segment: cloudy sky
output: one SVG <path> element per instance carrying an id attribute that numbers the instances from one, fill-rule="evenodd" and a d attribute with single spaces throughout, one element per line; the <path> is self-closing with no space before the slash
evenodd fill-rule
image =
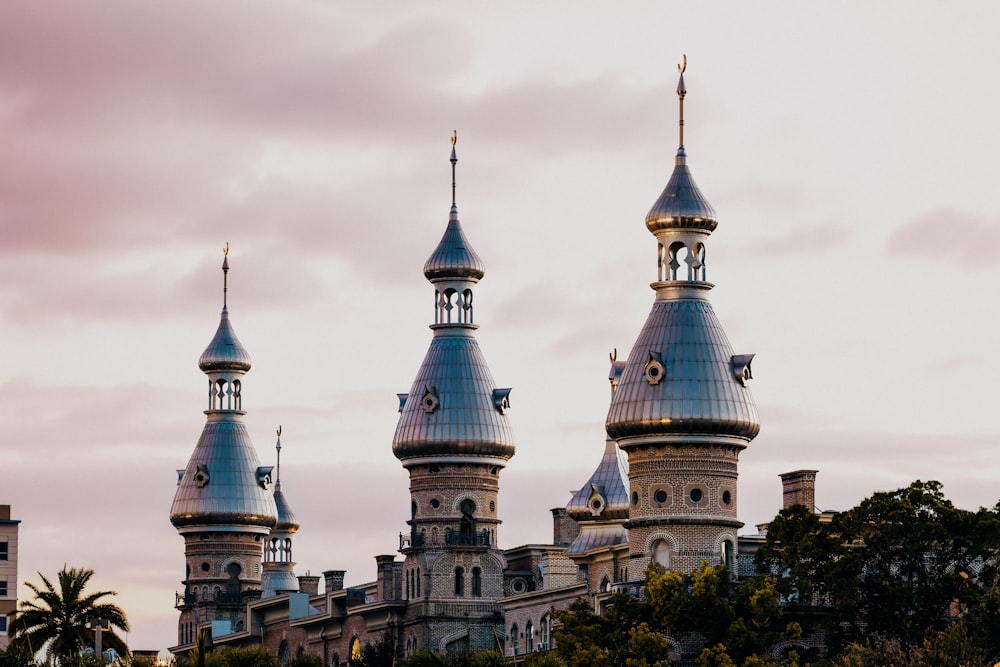
<path id="1" fill-rule="evenodd" d="M 390 453 L 399 392 L 407 392 L 430 338 L 432 292 L 421 267 L 443 232 L 450 202 L 449 136 L 459 130 L 458 202 L 465 231 L 488 268 L 477 294 L 478 335 L 499 386 L 511 386 L 518 452 L 501 478 L 502 545 L 550 541 L 550 508 L 565 504 L 602 454 L 609 351 L 626 355 L 651 305 L 657 245 L 642 221 L 669 176 L 676 144 L 676 63 L 687 53 L 686 144 L 693 173 L 721 220 L 707 247 L 712 301 L 737 353 L 752 352 L 762 432 L 741 457 L 740 516 L 749 530 L 780 507 L 779 473 L 804 467 L 819 469 L 817 500 L 823 508 L 847 508 L 870 493 L 933 477 L 960 507 L 992 506 L 1000 496 L 996 422 L 1000 357 L 996 341 L 1000 255 L 998 9 L 994 3 L 585 3 L 130 2 L 12 3 L 0 19 L 0 421 L 4 472 L 0 497 L 21 520 L 21 581 L 70 565 L 96 569 L 96 586 L 116 589 L 133 625 L 133 648 L 165 648 L 177 639 L 173 595 L 184 573 L 183 543 L 167 519 L 177 469 L 184 466 L 204 423 L 204 380 L 196 361 L 214 332 L 220 311 L 222 246 L 231 243 L 230 304 L 234 326 L 256 362 L 244 385 L 244 408 L 261 459 L 273 461 L 274 430 L 283 425 L 283 488 L 303 524 L 295 550 L 300 572 L 347 568 L 349 584 L 374 579 L 374 554 L 393 553 L 409 510 L 406 473 Z"/>

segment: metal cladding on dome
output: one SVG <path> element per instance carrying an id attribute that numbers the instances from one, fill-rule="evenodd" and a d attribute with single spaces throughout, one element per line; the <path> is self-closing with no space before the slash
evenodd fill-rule
<path id="1" fill-rule="evenodd" d="M 646 226 L 653 233 L 665 229 L 698 229 L 712 232 L 718 225 L 715 212 L 696 184 L 688 167 L 683 135 L 684 127 L 683 102 L 687 92 L 683 75 L 686 68 L 686 55 L 683 65 L 677 65 L 680 73 L 677 89 L 679 100 L 679 146 L 675 160 L 675 166 L 667 185 L 646 216 Z"/>
<path id="2" fill-rule="evenodd" d="M 591 520 L 623 520 L 629 517 L 629 486 L 627 470 L 627 459 L 610 437 L 606 441 L 604 454 L 597 468 L 581 489 L 576 492 L 566 508 L 569 516 L 578 521 Z"/>
<path id="3" fill-rule="evenodd" d="M 700 229 L 712 232 L 717 226 L 716 213 L 696 184 L 684 157 L 683 147 L 678 150 L 677 162 L 665 188 L 646 216 L 646 226 L 653 233 L 663 229 Z"/>
<path id="4" fill-rule="evenodd" d="M 446 230 L 440 242 L 424 266 L 424 276 L 431 281 L 454 279 L 479 281 L 485 274 L 485 266 L 466 238 L 458 219 L 457 208 L 453 203 Z"/>
<path id="5" fill-rule="evenodd" d="M 171 509 L 170 518 L 175 527 L 213 525 L 271 527 L 277 522 L 277 510 L 274 497 L 267 487 L 271 469 L 260 466 L 245 424 L 233 418 L 233 413 L 217 412 L 211 413 L 197 444 L 180 478 Z"/>
<path id="6" fill-rule="evenodd" d="M 274 500 L 276 508 L 276 514 L 277 520 L 274 526 L 274 531 L 282 531 L 291 533 L 297 531 L 300 525 L 295 514 L 290 507 L 281 488 L 280 480 L 274 485 Z"/>
<path id="7" fill-rule="evenodd" d="M 300 590 L 298 580 L 290 566 L 285 563 L 264 563 L 261 584 L 261 598 L 265 599 L 289 592 L 296 592 Z"/>
<path id="8" fill-rule="evenodd" d="M 485 274 L 485 268 L 481 259 L 472 248 L 464 234 L 458 218 L 458 211 L 456 203 L 456 189 L 455 170 L 457 162 L 455 147 L 457 140 L 457 131 L 452 135 L 452 148 L 450 160 L 452 167 L 452 201 L 447 228 L 440 242 L 425 264 L 423 273 L 427 279 L 433 282 L 450 279 L 479 281 Z"/>
<path id="9" fill-rule="evenodd" d="M 508 390 L 497 389 L 477 341 L 468 327 L 445 327 L 435 329 L 433 338 L 409 394 L 402 398 L 400 419 L 393 440 L 393 453 L 400 460 L 430 456 L 484 456 L 508 459 L 515 454 L 514 439 L 506 414 Z"/>
<path id="10" fill-rule="evenodd" d="M 228 371 L 234 371 L 247 372 L 251 367 L 252 363 L 249 354 L 239 341 L 229 319 L 227 303 L 228 281 L 228 243 L 223 264 L 224 282 L 224 304 L 219 325 L 212 340 L 202 354 L 199 360 L 199 367 L 203 372 Z"/>
<path id="11" fill-rule="evenodd" d="M 251 358 L 236 336 L 228 315 L 228 310 L 224 308 L 221 315 L 221 320 L 215 335 L 199 359 L 199 367 L 203 372 L 224 371 L 238 371 L 247 372 L 251 367 Z"/>
<path id="12" fill-rule="evenodd" d="M 613 397 L 606 422 L 607 433 L 623 447 L 642 444 L 621 439 L 670 435 L 734 436 L 748 441 L 758 434 L 760 427 L 757 411 L 751 392 L 740 379 L 743 369 L 734 367 L 734 354 L 708 300 L 696 298 L 656 300 L 628 359 Z M 650 368 L 656 369 L 651 381 Z"/>
<path id="13" fill-rule="evenodd" d="M 274 531 L 282 531 L 290 533 L 297 531 L 300 525 L 294 512 L 292 511 L 282 490 L 280 474 L 280 456 L 282 447 L 280 438 L 282 431 L 280 424 L 277 429 L 277 439 L 275 447 L 276 451 L 276 471 L 274 487 L 274 498 L 276 507 L 277 521 L 274 527 Z"/>

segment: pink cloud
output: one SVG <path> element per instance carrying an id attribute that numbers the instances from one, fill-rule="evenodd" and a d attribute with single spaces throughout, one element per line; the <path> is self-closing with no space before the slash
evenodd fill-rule
<path id="1" fill-rule="evenodd" d="M 912 218 L 894 230 L 887 242 L 887 252 L 892 257 L 915 260 L 935 260 L 956 262 L 953 270 L 960 270 L 961 266 L 981 268 L 995 264 L 1000 260 L 1000 214 L 987 214 L 949 207 L 945 207 L 923 213 Z"/>

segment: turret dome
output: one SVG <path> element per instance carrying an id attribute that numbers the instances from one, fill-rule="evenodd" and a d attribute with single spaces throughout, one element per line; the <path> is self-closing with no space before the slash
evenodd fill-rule
<path id="1" fill-rule="evenodd" d="M 453 204 L 451 210 L 447 227 L 441 240 L 425 264 L 424 275 L 431 282 L 446 280 L 466 280 L 477 281 L 485 276 L 485 268 L 481 259 L 471 246 L 465 236 L 458 218 L 457 206 Z"/>
<path id="2" fill-rule="evenodd" d="M 245 372 L 251 368 L 251 359 L 249 354 L 238 339 L 229 318 L 228 309 L 224 307 L 218 328 L 213 338 L 202 354 L 199 360 L 199 367 L 204 372 L 232 371 Z"/>

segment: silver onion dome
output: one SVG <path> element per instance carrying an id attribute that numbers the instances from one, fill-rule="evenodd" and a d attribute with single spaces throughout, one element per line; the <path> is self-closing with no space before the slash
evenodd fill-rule
<path id="1" fill-rule="evenodd" d="M 717 227 L 716 213 L 696 184 L 689 168 L 686 163 L 686 156 L 683 146 L 678 150 L 674 169 L 666 186 L 646 216 L 646 225 L 650 232 L 655 233 L 660 230 L 669 229 L 700 229 L 710 232 Z"/>
<path id="2" fill-rule="evenodd" d="M 427 279 L 433 282 L 441 280 L 458 279 L 477 281 L 485 276 L 485 268 L 481 259 L 471 246 L 465 236 L 458 218 L 457 206 L 452 204 L 447 227 L 440 242 L 424 266 L 424 274 Z"/>
<path id="3" fill-rule="evenodd" d="M 279 479 L 275 484 L 274 489 L 274 498 L 277 520 L 274 526 L 274 530 L 290 533 L 294 533 L 300 527 L 300 523 L 288 503 L 284 493 L 281 488 L 281 483 Z"/>
<path id="4" fill-rule="evenodd" d="M 760 428 L 756 406 L 746 381 L 749 377 L 749 358 L 733 355 L 730 345 L 710 303 L 705 299 L 681 298 L 656 300 L 629 356 L 612 400 L 606 423 L 608 434 L 615 439 L 672 434 L 697 435 L 730 435 L 750 440 L 756 436 Z"/>
<path id="5" fill-rule="evenodd" d="M 653 286 L 657 297 L 617 381 L 606 423 L 607 433 L 625 449 L 638 444 L 633 438 L 680 435 L 691 436 L 731 436 L 747 440 L 757 435 L 760 427 L 756 408 L 748 384 L 752 355 L 735 355 L 706 295 L 712 284 L 704 280 L 704 241 L 717 224 L 714 211 L 695 184 L 685 161 L 683 103 L 686 92 L 683 75 L 687 57 L 677 87 L 680 106 L 680 145 L 671 179 L 646 218 L 646 225 L 657 237 L 660 249 L 660 278 Z M 686 262 L 687 279 L 675 270 Z M 675 251 L 686 251 L 683 261 Z"/>
<path id="6" fill-rule="evenodd" d="M 184 469 L 178 471 L 177 488 L 169 516 L 174 527 L 210 526 L 250 528 L 264 533 L 275 524 L 277 517 L 275 501 L 270 489 L 272 467 L 261 467 L 243 419 L 241 377 L 250 367 L 249 355 L 237 339 L 229 318 L 225 295 L 221 321 L 211 342 L 199 360 L 199 365 L 209 380 L 209 408 L 206 412 L 207 419 L 199 439 Z M 224 296 L 228 290 L 228 256 L 223 262 Z"/>
<path id="7" fill-rule="evenodd" d="M 605 449 L 599 465 L 587 481 L 574 495 L 566 508 L 569 516 L 577 521 L 627 519 L 629 514 L 629 485 L 627 471 L 627 461 L 614 440 L 607 438 L 605 445 Z"/>
<path id="8" fill-rule="evenodd" d="M 452 172 L 452 209 L 444 236 L 425 264 L 424 274 L 435 287 L 435 324 L 431 325 L 434 335 L 409 393 L 400 396 L 400 418 L 393 441 L 393 454 L 402 460 L 433 456 L 483 456 L 508 460 L 515 452 L 514 439 L 505 413 L 509 405 L 510 389 L 496 387 L 474 333 L 477 328 L 472 319 L 473 287 L 486 274 L 482 261 L 469 244 L 460 226 L 455 201 L 455 167 L 457 160 L 454 146 L 458 135 L 453 135 L 451 156 Z"/>
<path id="9" fill-rule="evenodd" d="M 229 419 L 229 414 L 221 411 L 209 414 L 207 422 L 185 469 L 179 473 L 178 487 L 171 507 L 170 520 L 175 527 L 214 525 L 234 525 L 267 528 L 274 526 L 277 518 L 277 510 L 274 498 L 269 489 L 271 467 L 260 466 L 245 424 L 241 421 Z"/>
<path id="10" fill-rule="evenodd" d="M 679 146 L 676 154 L 674 169 L 663 191 L 651 208 L 646 218 L 646 227 L 654 234 L 661 230 L 674 229 L 698 229 L 711 233 L 717 226 L 715 212 L 696 184 L 688 167 L 683 134 L 684 127 L 683 104 L 686 93 L 683 73 L 686 66 L 686 56 L 685 65 L 679 68 L 681 72 L 676 90 L 679 100 Z"/>
<path id="11" fill-rule="evenodd" d="M 436 325 L 433 339 L 408 395 L 401 395 L 400 418 L 393 440 L 393 454 L 401 460 L 418 457 L 459 455 L 496 457 L 508 459 L 515 454 L 514 438 L 505 412 L 509 389 L 497 389 L 470 325 Z"/>
<path id="12" fill-rule="evenodd" d="M 249 354 L 239 341 L 229 319 L 228 306 L 228 245 L 227 243 L 222 268 L 224 276 L 223 301 L 223 307 L 219 325 L 213 338 L 202 354 L 199 360 L 199 367 L 204 373 L 229 371 L 246 372 L 251 368 L 251 360 Z"/>
<path id="13" fill-rule="evenodd" d="M 248 371 L 251 367 L 252 362 L 249 354 L 239 341 L 229 319 L 228 309 L 224 307 L 221 316 L 220 323 L 214 337 L 202 354 L 199 360 L 199 367 L 203 372 L 224 371 Z"/>

